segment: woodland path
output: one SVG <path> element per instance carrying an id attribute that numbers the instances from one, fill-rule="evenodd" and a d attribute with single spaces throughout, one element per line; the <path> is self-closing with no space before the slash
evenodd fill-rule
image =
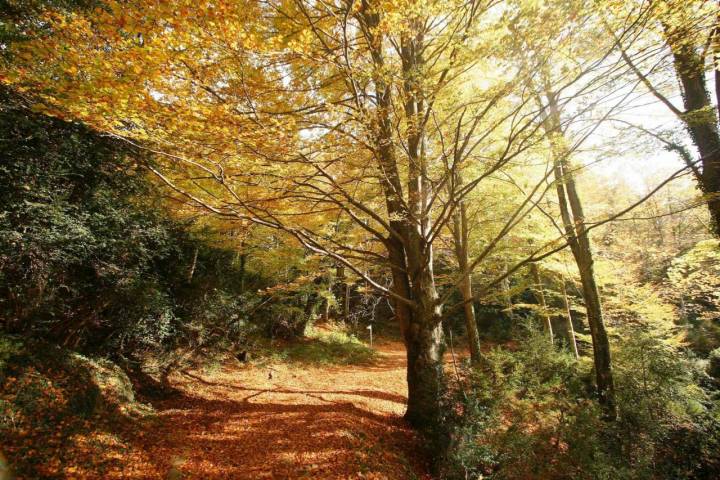
<path id="1" fill-rule="evenodd" d="M 367 365 L 333 366 L 310 366 L 280 363 L 263 366 L 224 366 L 210 373 L 186 372 L 173 377 L 174 384 L 184 395 L 155 405 L 160 419 L 150 431 L 138 432 L 138 439 L 143 443 L 143 465 L 129 465 L 125 472 L 130 478 L 207 479 L 350 479 L 426 479 L 419 440 L 402 419 L 406 401 L 405 352 L 400 342 L 385 342 L 375 348 L 380 353 L 377 361 Z"/>

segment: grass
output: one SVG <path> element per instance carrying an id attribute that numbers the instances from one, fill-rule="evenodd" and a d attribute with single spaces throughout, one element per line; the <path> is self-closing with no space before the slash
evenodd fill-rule
<path id="1" fill-rule="evenodd" d="M 292 342 L 282 343 L 272 342 L 267 345 L 263 345 L 256 354 L 262 359 L 310 365 L 358 365 L 372 363 L 377 357 L 377 353 L 356 337 L 347 332 L 342 326 L 331 324 L 321 326 L 308 327 L 305 338 Z"/>

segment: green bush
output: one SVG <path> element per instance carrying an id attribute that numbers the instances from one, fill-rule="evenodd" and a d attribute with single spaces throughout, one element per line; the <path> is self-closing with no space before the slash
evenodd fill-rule
<path id="1" fill-rule="evenodd" d="M 705 240 L 698 243 L 692 248 L 672 261 L 667 271 L 667 281 L 680 314 L 680 322 L 686 330 L 687 337 L 693 349 L 702 354 L 707 354 L 712 350 L 720 346 L 720 242 L 716 240 Z"/>
<path id="2" fill-rule="evenodd" d="M 238 318 L 257 304 L 255 296 L 244 293 L 263 281 L 247 272 L 235 260 L 236 252 L 212 245 L 212 232 L 200 231 L 170 217 L 142 167 L 143 155 L 120 142 L 100 135 L 84 126 L 37 114 L 27 107 L 23 100 L 6 89 L 0 89 L 0 144 L 4 152 L 1 166 L 0 203 L 4 206 L 0 219 L 0 331 L 45 339 L 94 356 L 109 356 L 127 365 L 138 364 L 148 355 L 163 356 L 182 346 L 197 350 L 229 347 L 228 339 L 240 340 L 247 316 Z M 193 278 L 188 277 L 191 265 L 195 265 Z M 224 340 L 219 342 L 217 331 L 222 331 Z"/>
<path id="3" fill-rule="evenodd" d="M 710 352 L 708 359 L 707 373 L 717 381 L 720 380 L 720 348 L 717 348 Z"/>
<path id="4" fill-rule="evenodd" d="M 681 352 L 646 334 L 637 331 L 625 332 L 615 351 L 614 358 L 619 419 L 613 423 L 603 420 L 600 408 L 593 394 L 591 365 L 585 360 L 578 362 L 566 352 L 550 347 L 546 335 L 528 327 L 514 350 L 496 349 L 488 354 L 483 368 L 465 370 L 463 383 L 454 385 L 448 396 L 450 443 L 442 461 L 441 470 L 444 478 L 548 479 L 640 479 L 716 478 L 720 471 L 718 444 L 720 433 L 716 409 L 708 393 L 699 386 L 701 372 L 695 363 Z"/>

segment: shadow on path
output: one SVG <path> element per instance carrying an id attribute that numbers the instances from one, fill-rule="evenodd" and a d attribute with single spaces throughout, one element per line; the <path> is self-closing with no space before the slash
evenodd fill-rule
<path id="1" fill-rule="evenodd" d="M 157 403 L 156 408 L 160 417 L 156 427 L 139 440 L 166 478 L 229 479 L 290 479 L 311 478 L 334 479 L 358 478 L 393 479 L 425 478 L 419 439 L 408 427 L 401 416 L 405 403 L 405 353 L 386 346 L 375 366 L 361 365 L 354 368 L 307 368 L 290 370 L 278 365 L 281 386 L 271 383 L 264 368 L 235 368 L 228 366 L 213 374 L 201 374 L 187 370 L 173 378 L 182 395 Z M 136 479 L 152 477 L 127 476 Z"/>

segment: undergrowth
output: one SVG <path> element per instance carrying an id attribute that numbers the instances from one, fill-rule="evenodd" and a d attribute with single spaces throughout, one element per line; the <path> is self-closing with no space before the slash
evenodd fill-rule
<path id="1" fill-rule="evenodd" d="M 343 326 L 334 324 L 328 324 L 321 326 L 309 326 L 304 338 L 288 342 L 267 340 L 258 344 L 255 352 L 259 362 L 275 361 L 311 365 L 356 365 L 372 363 L 377 357 L 377 353 L 354 335 L 346 330 Z"/>
<path id="2" fill-rule="evenodd" d="M 642 331 L 625 331 L 614 350 L 615 377 L 619 418 L 614 422 L 604 420 L 592 387 L 593 372 L 590 361 L 576 361 L 568 351 L 549 348 L 547 336 L 529 327 L 513 351 L 497 347 L 487 354 L 483 368 L 472 369 L 466 366 L 462 380 L 451 388 L 447 399 L 448 429 L 451 440 L 441 464 L 443 478 L 454 479 L 476 478 L 497 479 L 589 479 L 701 479 L 720 478 L 720 418 L 716 391 L 705 388 L 706 376 L 697 362 L 679 350 Z"/>

